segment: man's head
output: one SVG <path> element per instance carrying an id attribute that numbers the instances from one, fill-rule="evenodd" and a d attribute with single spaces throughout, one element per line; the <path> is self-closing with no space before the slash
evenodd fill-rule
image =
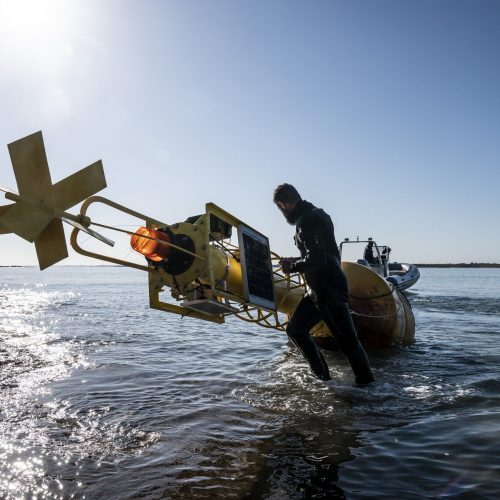
<path id="1" fill-rule="evenodd" d="M 291 216 L 294 209 L 298 202 L 302 200 L 300 195 L 293 185 L 285 183 L 276 187 L 274 191 L 273 200 L 282 213 L 286 219 L 290 224 L 294 224 L 295 220 Z"/>

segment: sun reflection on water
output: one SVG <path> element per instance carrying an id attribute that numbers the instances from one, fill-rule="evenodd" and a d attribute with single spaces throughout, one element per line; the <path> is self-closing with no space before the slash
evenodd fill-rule
<path id="1" fill-rule="evenodd" d="M 46 497 L 50 489 L 45 478 L 47 457 L 44 449 L 50 438 L 38 421 L 48 414 L 39 398 L 50 394 L 48 384 L 64 377 L 73 369 L 85 363 L 84 358 L 75 350 L 70 342 L 62 342 L 58 329 L 59 318 L 52 312 L 66 303 L 73 301 L 76 296 L 73 292 L 62 293 L 45 291 L 43 285 L 39 284 L 32 289 L 0 287 L 0 305 L 3 314 L 0 319 L 0 433 L 0 497 L 5 498 L 18 498 L 27 492 L 37 497 Z M 58 487 L 52 482 L 50 497 L 54 498 L 54 487 L 62 490 L 62 482 Z"/>
<path id="2" fill-rule="evenodd" d="M 86 374 L 77 380 L 83 384 L 91 383 L 93 371 L 85 371 L 97 366 L 86 357 L 88 347 L 97 350 L 104 344 L 102 340 L 82 339 L 78 333 L 82 321 L 92 324 L 92 313 L 80 311 L 83 305 L 79 294 L 70 291 L 54 292 L 40 284 L 35 286 L 10 287 L 0 285 L 0 308 L 3 312 L 0 323 L 0 498 L 25 498 L 27 494 L 34 498 L 84 498 L 85 484 L 80 473 L 83 466 L 98 471 L 104 463 L 108 465 L 123 456 L 141 452 L 160 438 L 158 433 L 144 431 L 133 425 L 127 425 L 109 404 L 86 404 L 85 398 L 79 400 L 79 406 L 69 399 L 62 399 L 56 388 L 67 381 L 78 369 Z"/>

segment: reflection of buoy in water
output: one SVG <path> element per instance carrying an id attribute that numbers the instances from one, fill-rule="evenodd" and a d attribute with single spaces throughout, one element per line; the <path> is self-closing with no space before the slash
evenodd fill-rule
<path id="1" fill-rule="evenodd" d="M 376 273 L 364 266 L 349 262 L 342 262 L 342 268 L 347 278 L 349 286 L 349 305 L 354 323 L 360 339 L 365 348 L 382 348 L 397 345 L 411 345 L 414 341 L 415 322 L 411 307 L 403 293 Z M 322 322 L 312 331 L 319 343 L 326 346 L 331 340 L 327 327 Z"/>

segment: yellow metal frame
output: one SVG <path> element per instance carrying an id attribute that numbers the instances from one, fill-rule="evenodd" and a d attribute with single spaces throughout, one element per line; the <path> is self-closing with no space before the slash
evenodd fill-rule
<path id="1" fill-rule="evenodd" d="M 301 289 L 305 295 L 306 290 L 306 286 L 300 274 L 286 275 L 281 272 L 273 271 L 275 277 L 274 281 L 275 289 L 277 284 L 285 283 L 285 288 L 282 292 L 282 298 L 276 305 L 277 311 L 269 311 L 260 307 L 254 306 L 246 307 L 239 313 L 234 314 L 237 318 L 247 322 L 259 324 L 262 327 L 280 330 L 284 330 L 288 323 L 288 319 L 282 323 L 279 319 L 278 314 L 286 314 L 288 317 L 292 311 L 285 312 L 281 309 L 293 291 Z M 281 258 L 278 254 L 271 252 L 271 258 L 276 261 Z M 274 318 L 274 323 L 270 322 L 270 318 Z M 256 312 L 256 317 L 251 314 Z"/>
<path id="2" fill-rule="evenodd" d="M 225 323 L 225 314 L 209 315 L 189 308 L 163 301 L 159 297 L 165 287 L 176 288 L 180 282 L 184 287 L 202 275 L 209 288 L 209 292 L 214 300 L 240 304 L 241 309 L 233 314 L 239 319 L 266 327 L 282 330 L 287 323 L 280 321 L 278 314 L 289 313 L 285 303 L 296 289 L 306 289 L 299 275 L 293 277 L 274 271 L 275 290 L 280 289 L 280 300 L 276 303 L 277 310 L 270 310 L 248 304 L 243 296 L 220 288 L 220 276 L 223 272 L 220 253 L 212 251 L 218 248 L 216 242 L 210 242 L 210 217 L 213 216 L 229 224 L 236 230 L 240 224 L 250 227 L 242 221 L 213 203 L 206 203 L 205 213 L 193 225 L 191 236 L 195 235 L 195 253 L 187 252 L 201 260 L 200 264 L 179 275 L 175 279 L 163 270 L 149 265 L 142 265 L 102 254 L 86 250 L 80 246 L 77 240 L 80 229 L 75 227 L 71 233 L 70 242 L 73 249 L 79 254 L 113 264 L 137 269 L 148 273 L 149 299 L 151 308 L 180 315 L 204 320 L 216 323 Z M 143 221 L 147 227 L 154 228 L 167 226 L 182 232 L 184 223 L 170 225 L 141 213 L 132 210 L 101 196 L 92 196 L 83 203 L 80 210 L 80 220 L 90 220 L 86 213 L 92 203 L 101 203 Z M 227 241 L 226 246 L 232 247 L 236 252 L 240 248 Z M 272 260 L 278 260 L 279 256 L 272 252 Z M 229 272 L 229 255 L 226 270 Z"/>
<path id="3" fill-rule="evenodd" d="M 293 290 L 300 289 L 305 293 L 306 287 L 300 275 L 298 274 L 291 276 L 273 271 L 275 288 L 277 284 L 285 282 L 286 286 L 281 299 L 276 302 L 276 311 L 259 306 L 247 305 L 244 298 L 224 291 L 217 290 L 214 281 L 212 264 L 209 260 L 208 264 L 211 271 L 209 274 L 211 288 L 217 296 L 231 301 L 238 302 L 245 305 L 240 312 L 234 314 L 237 318 L 247 322 L 256 323 L 267 328 L 283 330 L 288 321 L 281 322 L 278 316 L 280 308 Z M 207 239 L 207 243 L 209 240 L 210 226 L 210 215 L 213 215 L 222 220 L 230 224 L 237 229 L 239 225 L 243 225 L 257 232 L 259 232 L 247 224 L 223 209 L 213 203 L 206 203 Z M 271 256 L 272 260 L 279 260 L 280 256 L 271 251 Z M 255 316 L 251 314 L 255 312 Z M 207 255 L 208 260 L 210 255 Z"/>
<path id="4" fill-rule="evenodd" d="M 77 239 L 80 229 L 74 228 L 71 234 L 70 241 L 72 248 L 78 253 L 85 256 L 107 262 L 148 272 L 148 276 L 150 307 L 159 310 L 210 321 L 217 323 L 224 323 L 224 317 L 205 315 L 184 307 L 162 301 L 160 298 L 160 293 L 163 289 L 165 285 L 170 286 L 170 281 L 164 272 L 156 269 L 152 266 L 145 266 L 109 256 L 88 251 L 82 248 L 78 243 Z M 94 203 L 101 203 L 137 218 L 143 220 L 148 227 L 164 227 L 169 225 L 141 213 L 137 212 L 106 198 L 99 196 L 92 196 L 83 203 L 80 210 L 80 214 L 85 217 L 89 206 Z"/>
<path id="5" fill-rule="evenodd" d="M 210 237 L 210 216 L 213 215 L 218 218 L 236 228 L 243 222 L 215 204 L 210 202 L 206 204 L 205 221 L 206 226 L 205 230 L 206 234 L 205 240 L 209 245 Z M 231 301 L 243 304 L 246 302 L 244 297 L 222 290 L 216 287 L 214 272 L 214 264 L 212 256 L 209 251 L 207 254 L 207 263 L 209 284 L 213 294 L 218 297 Z"/>

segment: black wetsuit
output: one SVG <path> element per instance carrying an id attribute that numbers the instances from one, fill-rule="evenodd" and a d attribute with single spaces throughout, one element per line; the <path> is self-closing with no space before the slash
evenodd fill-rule
<path id="1" fill-rule="evenodd" d="M 333 335 L 340 349 L 347 356 L 355 375 L 357 384 L 365 384 L 374 380 L 366 354 L 358 339 L 348 306 L 348 284 L 340 264 L 340 256 L 334 233 L 334 227 L 331 219 L 323 210 L 304 200 L 300 200 L 289 217 L 296 223 L 295 241 L 302 257 L 293 264 L 290 271 L 303 273 L 310 290 L 300 302 L 287 326 L 287 334 L 304 355 L 315 375 L 324 380 L 330 379 L 328 366 L 310 334 L 310 329 L 320 321 L 324 321 Z"/>

